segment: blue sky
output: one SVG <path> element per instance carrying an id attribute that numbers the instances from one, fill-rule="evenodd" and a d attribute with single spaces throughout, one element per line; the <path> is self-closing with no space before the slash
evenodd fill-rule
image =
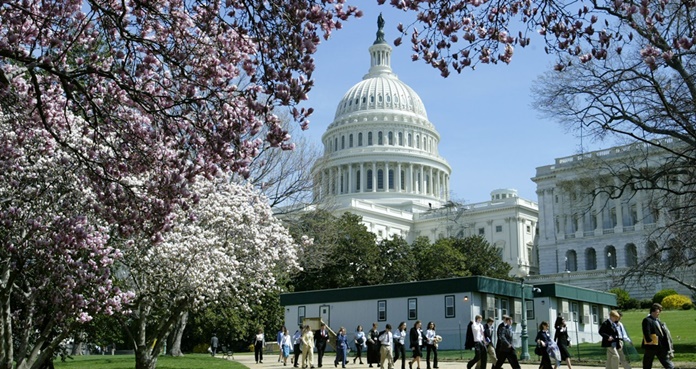
<path id="1" fill-rule="evenodd" d="M 447 78 L 441 77 L 438 71 L 420 61 L 412 62 L 410 45 L 406 42 L 397 48 L 392 46 L 397 34 L 396 27 L 399 22 L 410 24 L 414 15 L 402 12 L 389 6 L 378 6 L 374 0 L 360 2 L 364 15 L 359 19 L 352 19 L 319 46 L 319 50 L 315 56 L 316 68 L 313 76 L 315 83 L 306 106 L 314 107 L 309 130 L 303 133 L 314 143 L 321 146 L 321 136 L 333 119 L 337 105 L 345 93 L 368 72 L 370 61 L 368 48 L 375 39 L 377 17 L 381 11 L 385 20 L 385 38 L 393 48 L 392 68 L 399 78 L 415 90 L 424 102 L 429 118 L 441 135 L 439 151 L 452 167 L 450 186 L 452 200 L 473 203 L 488 200 L 491 190 L 502 188 L 516 188 L 521 197 L 536 201 L 536 186 L 529 178 L 534 177 L 536 167 L 552 164 L 556 158 L 580 153 L 581 139 L 553 121 L 543 120 L 531 106 L 530 88 L 536 77 L 552 67 L 553 57 L 544 54 L 542 38 L 532 38 L 532 44 L 523 49 L 517 46 L 512 64 L 478 65 L 475 71 L 468 70 L 460 74 L 453 73 Z M 585 151 L 603 148 L 609 145 L 592 144 L 585 137 L 582 142 Z"/>

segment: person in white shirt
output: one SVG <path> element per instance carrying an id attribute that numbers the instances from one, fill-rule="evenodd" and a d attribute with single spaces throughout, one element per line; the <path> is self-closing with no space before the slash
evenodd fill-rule
<path id="1" fill-rule="evenodd" d="M 475 354 L 474 358 L 467 363 L 467 369 L 470 369 L 480 361 L 481 361 L 480 367 L 484 368 L 486 367 L 487 355 L 486 345 L 484 335 L 484 328 L 482 324 L 482 315 L 476 315 L 475 320 L 472 325 L 472 330 L 474 342 L 474 346 Z"/>
<path id="2" fill-rule="evenodd" d="M 620 340 L 622 340 L 624 349 L 626 345 L 632 343 L 630 338 L 625 328 L 621 322 L 622 314 L 619 310 L 619 319 L 617 322 L 617 328 Z M 624 369 L 632 369 L 631 365 L 624 352 L 623 348 L 620 350 L 618 350 L 619 360 Z"/>
<path id="3" fill-rule="evenodd" d="M 427 340 L 426 347 L 427 351 L 426 356 L 426 365 L 427 369 L 431 369 L 430 361 L 431 351 L 433 354 L 433 364 L 432 369 L 438 369 L 437 348 L 437 343 L 435 339 L 437 335 L 435 329 L 435 323 L 431 321 L 427 324 L 426 336 Z"/>
<path id="4" fill-rule="evenodd" d="M 401 322 L 398 327 L 395 333 L 393 333 L 395 346 L 394 349 L 394 362 L 397 362 L 401 357 L 402 361 L 401 369 L 405 369 L 405 362 L 406 358 L 405 349 L 405 341 L 408 337 L 406 329 L 407 326 L 405 322 Z"/>
<path id="5" fill-rule="evenodd" d="M 380 333 L 378 340 L 380 345 L 380 367 L 383 369 L 393 369 L 393 359 L 392 350 L 393 340 L 393 336 L 391 332 L 391 324 L 386 324 L 384 331 Z M 389 366 L 385 368 L 385 360 Z"/>

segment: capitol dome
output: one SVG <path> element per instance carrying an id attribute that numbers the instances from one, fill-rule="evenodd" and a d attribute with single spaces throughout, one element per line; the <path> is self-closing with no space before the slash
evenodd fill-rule
<path id="1" fill-rule="evenodd" d="M 348 90 L 338 104 L 333 122 L 328 127 L 322 138 L 325 153 L 313 169 L 315 198 L 321 202 L 330 198 L 348 206 L 356 201 L 367 201 L 372 204 L 396 207 L 411 211 L 425 210 L 439 206 L 449 200 L 451 166 L 439 155 L 438 148 L 440 137 L 434 126 L 428 119 L 424 104 L 416 92 L 398 78 L 391 68 L 391 48 L 384 39 L 384 33 L 381 24 L 377 32 L 377 38 L 369 48 L 370 68 L 360 81 Z"/>
<path id="2" fill-rule="evenodd" d="M 388 64 L 383 66 L 372 66 L 370 72 L 364 76 L 362 81 L 358 83 L 348 90 L 339 103 L 335 115 L 335 119 L 339 119 L 344 116 L 349 115 L 353 113 L 365 111 L 388 110 L 415 114 L 427 120 L 427 116 L 424 104 L 416 92 L 403 82 L 399 80 L 397 76 L 391 72 L 391 69 Z M 376 50 L 376 52 L 381 52 L 381 50 Z"/>

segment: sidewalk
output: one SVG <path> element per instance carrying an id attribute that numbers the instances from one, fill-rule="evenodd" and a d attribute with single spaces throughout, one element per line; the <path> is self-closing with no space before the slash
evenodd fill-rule
<path id="1" fill-rule="evenodd" d="M 264 359 L 262 364 L 256 364 L 253 353 L 235 353 L 233 360 L 251 369 L 280 369 L 284 368 L 293 369 L 291 362 L 293 357 L 292 352 L 288 360 L 288 365 L 284 367 L 282 362 L 278 364 L 278 352 L 273 353 L 264 354 Z M 440 361 L 438 365 L 439 369 L 466 369 L 466 361 L 446 360 L 448 361 Z M 324 364 L 322 369 L 330 369 L 334 367 L 335 352 L 330 352 L 325 355 L 323 360 Z M 368 364 L 353 364 L 351 359 L 346 367 L 348 369 L 369 369 Z M 521 369 L 539 369 L 539 363 L 521 363 Z M 573 369 L 598 369 L 598 367 L 588 366 L 584 366 L 573 364 Z M 503 369 L 512 369 L 507 362 L 503 365 Z M 395 365 L 395 369 L 401 369 L 401 360 L 399 360 L 398 365 Z M 558 369 L 568 369 L 564 362 Z M 315 369 L 318 369 L 316 364 L 317 356 L 315 352 L 314 357 Z M 659 362 L 655 363 L 654 368 L 660 368 Z M 406 369 L 408 369 L 408 360 L 406 363 Z M 486 366 L 490 369 L 490 363 Z M 426 362 L 423 360 L 422 365 Z M 377 369 L 375 365 L 373 369 Z M 424 365 L 421 369 L 425 369 Z"/>

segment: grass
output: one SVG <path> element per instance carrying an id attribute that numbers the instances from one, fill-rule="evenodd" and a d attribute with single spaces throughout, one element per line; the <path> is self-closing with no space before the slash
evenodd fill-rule
<path id="1" fill-rule="evenodd" d="M 157 363 L 157 369 L 245 369 L 246 367 L 236 362 L 212 357 L 208 354 L 188 354 L 182 357 L 159 356 Z M 114 356 L 106 355 L 90 355 L 86 356 L 75 356 L 73 360 L 69 359 L 65 362 L 58 360 L 54 362 L 55 369 L 92 369 L 96 368 L 105 369 L 133 369 L 135 366 L 135 359 L 134 355 L 118 355 Z"/>
<path id="2" fill-rule="evenodd" d="M 696 369 L 696 309 L 685 311 L 663 311 L 660 318 L 665 322 L 671 333 L 674 341 L 676 367 L 683 369 Z M 177 357 L 159 356 L 157 369 L 245 369 L 246 367 L 235 362 L 211 357 L 207 354 L 189 354 L 183 357 Z M 66 362 L 55 361 L 55 369 L 89 369 L 93 368 L 108 369 L 134 369 L 135 360 L 133 355 L 111 356 L 102 356 L 95 355 L 77 357 Z M 585 343 L 578 346 L 571 346 L 571 352 L 574 362 L 583 365 L 593 365 L 604 366 L 606 355 L 606 350 L 602 348 L 599 343 Z M 640 360 L 643 354 L 640 344 L 642 337 L 641 321 L 648 313 L 644 310 L 625 311 L 622 321 L 628 332 L 631 339 L 635 342 L 638 355 L 632 359 L 636 367 L 640 367 Z M 438 358 L 444 360 L 468 360 L 473 358 L 473 351 L 467 350 L 439 351 Z M 538 358 L 533 353 L 533 346 L 530 347 L 531 362 L 538 362 Z M 660 367 L 657 360 L 653 367 Z"/>

